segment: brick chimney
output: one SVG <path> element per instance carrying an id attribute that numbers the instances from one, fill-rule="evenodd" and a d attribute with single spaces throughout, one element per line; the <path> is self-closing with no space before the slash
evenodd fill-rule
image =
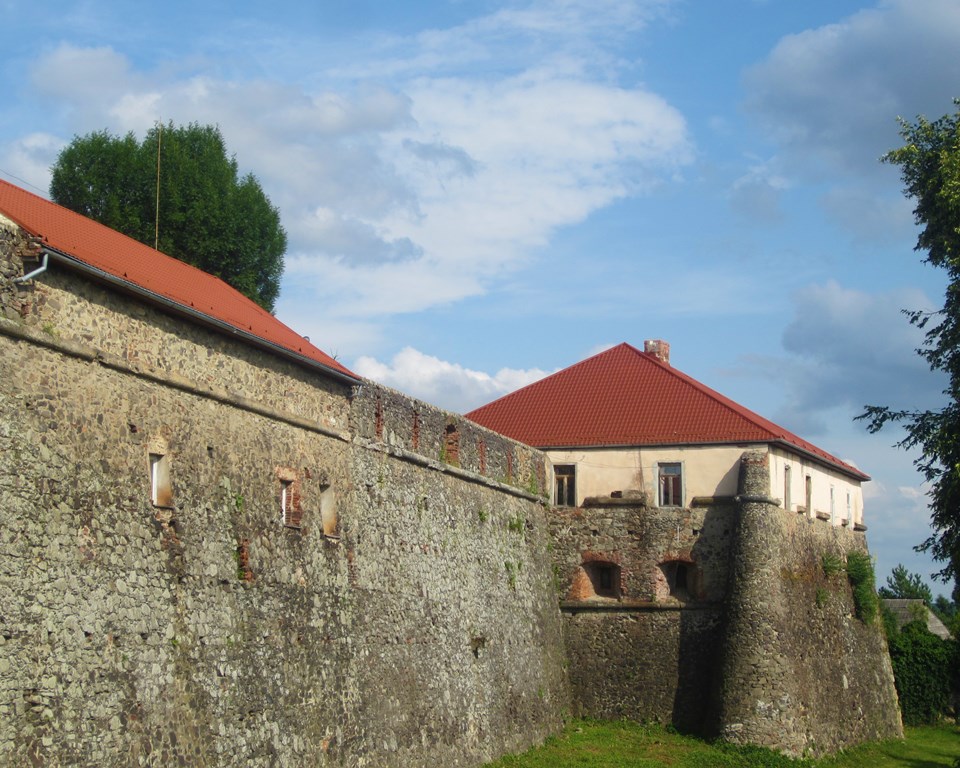
<path id="1" fill-rule="evenodd" d="M 644 340 L 644 352 L 655 357 L 666 365 L 670 365 L 670 345 L 667 341 L 656 339 L 658 340 Z"/>

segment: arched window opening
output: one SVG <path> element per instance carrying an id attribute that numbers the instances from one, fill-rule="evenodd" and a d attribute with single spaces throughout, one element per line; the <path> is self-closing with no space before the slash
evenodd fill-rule
<path id="1" fill-rule="evenodd" d="M 683 560 L 674 560 L 661 563 L 660 568 L 662 578 L 658 580 L 661 586 L 657 591 L 659 599 L 670 597 L 682 602 L 699 599 L 701 590 L 701 581 L 699 569 L 694 563 Z"/>
<path id="2" fill-rule="evenodd" d="M 582 568 L 588 580 L 590 588 L 583 597 L 599 597 L 617 599 L 621 597 L 621 567 L 615 563 L 604 561 L 592 561 L 583 564 Z"/>

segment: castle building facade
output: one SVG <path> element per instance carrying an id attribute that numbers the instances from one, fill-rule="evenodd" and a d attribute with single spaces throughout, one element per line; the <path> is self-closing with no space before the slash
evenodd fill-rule
<path id="1" fill-rule="evenodd" d="M 472 766 L 540 742 L 572 712 L 657 719 L 793 752 L 818 752 L 901 732 L 888 660 L 879 630 L 854 616 L 849 584 L 820 566 L 823 556 L 866 551 L 858 506 L 842 521 L 819 519 L 822 501 L 786 511 L 775 497 L 776 451 L 740 450 L 738 477 L 702 504 L 685 457 L 674 504 L 659 504 L 618 478 L 591 490 L 585 474 L 575 474 L 579 495 L 549 503 L 563 476 L 543 450 L 363 379 L 219 280 L 0 180 L 0 761 L 10 765 Z"/>

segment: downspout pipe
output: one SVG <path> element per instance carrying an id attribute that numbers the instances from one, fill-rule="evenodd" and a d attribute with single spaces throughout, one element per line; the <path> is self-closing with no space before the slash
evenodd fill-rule
<path id="1" fill-rule="evenodd" d="M 41 265 L 39 267 L 28 273 L 19 277 L 13 279 L 13 283 L 22 283 L 30 280 L 38 276 L 46 271 L 48 267 L 49 253 L 45 250 L 43 253 L 43 257 Z"/>

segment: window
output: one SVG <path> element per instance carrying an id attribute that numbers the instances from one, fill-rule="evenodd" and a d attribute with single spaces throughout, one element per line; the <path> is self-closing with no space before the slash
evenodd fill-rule
<path id="1" fill-rule="evenodd" d="M 830 487 L 830 495 L 829 499 L 830 507 L 830 519 L 832 523 L 836 523 L 835 496 L 835 489 L 832 484 Z"/>
<path id="2" fill-rule="evenodd" d="M 333 489 L 326 484 L 321 486 L 320 497 L 320 507 L 321 521 L 324 535 L 330 537 L 338 538 L 338 522 L 336 504 L 336 499 Z"/>
<path id="3" fill-rule="evenodd" d="M 302 511 L 299 490 L 299 484 L 296 480 L 286 479 L 280 479 L 280 501 L 281 521 L 286 527 L 300 528 L 302 517 Z"/>
<path id="4" fill-rule="evenodd" d="M 681 463 L 663 463 L 658 465 L 659 506 L 682 506 L 683 499 Z"/>
<path id="5" fill-rule="evenodd" d="M 845 524 L 849 524 L 852 520 L 851 513 L 852 513 L 851 504 L 851 495 L 849 491 L 847 491 L 846 496 L 846 511 Z"/>
<path id="6" fill-rule="evenodd" d="M 805 480 L 805 501 L 806 505 L 805 510 L 809 516 L 813 516 L 812 486 L 812 479 L 810 475 L 806 475 Z"/>
<path id="7" fill-rule="evenodd" d="M 674 577 L 673 594 L 686 594 L 688 586 L 688 565 L 685 563 L 677 563 Z"/>
<path id="8" fill-rule="evenodd" d="M 698 567 L 695 563 L 682 560 L 661 562 L 660 567 L 663 579 L 659 581 L 657 592 L 657 599 L 663 599 L 668 596 L 683 602 L 702 598 L 702 578 Z"/>
<path id="9" fill-rule="evenodd" d="M 286 480 L 280 480 L 280 499 L 281 515 L 282 521 L 285 525 L 289 525 L 292 511 L 292 481 Z"/>
<path id="10" fill-rule="evenodd" d="M 287 527 L 300 528 L 303 515 L 302 508 L 302 497 L 301 474 L 297 469 L 289 466 L 276 468 L 276 477 L 279 484 L 279 494 L 277 498 L 281 524 Z M 309 470 L 305 475 L 310 476 Z"/>
<path id="11" fill-rule="evenodd" d="M 168 455 L 152 452 L 149 456 L 151 487 L 151 502 L 154 506 L 168 508 L 173 506 L 172 491 L 170 482 L 169 459 Z"/>
<path id="12" fill-rule="evenodd" d="M 556 465 L 554 469 L 555 479 L 555 505 L 573 507 L 577 505 L 576 487 L 575 480 L 575 465 Z"/>
<path id="13" fill-rule="evenodd" d="M 621 594 L 621 567 L 615 563 L 604 561 L 592 561 L 583 564 L 583 569 L 587 576 L 593 594 L 588 596 L 619 599 Z"/>

